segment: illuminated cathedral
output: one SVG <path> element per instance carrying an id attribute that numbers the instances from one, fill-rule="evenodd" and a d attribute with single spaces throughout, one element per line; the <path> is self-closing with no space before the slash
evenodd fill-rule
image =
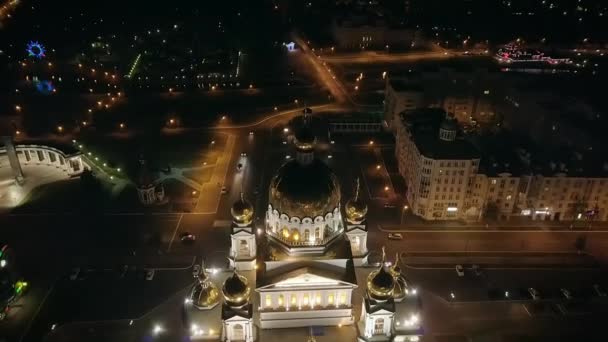
<path id="1" fill-rule="evenodd" d="M 382 252 L 382 262 L 373 265 L 368 262 L 367 235 L 367 206 L 360 196 L 358 183 L 354 196 L 342 205 L 340 181 L 330 167 L 314 155 L 316 138 L 310 123 L 310 116 L 306 112 L 293 132 L 296 157 L 283 164 L 277 171 L 270 183 L 267 209 L 263 216 L 265 224 L 264 239 L 259 238 L 253 224 L 255 215 L 254 207 L 243 195 L 231 208 L 232 219 L 230 259 L 231 269 L 211 276 L 203 269 L 185 302 L 190 316 L 192 339 L 212 339 L 224 341 L 260 341 L 269 329 L 281 329 L 331 326 L 356 329 L 357 341 L 417 341 L 421 333 L 420 307 L 416 291 L 406 278 L 397 260 L 390 266 Z"/>

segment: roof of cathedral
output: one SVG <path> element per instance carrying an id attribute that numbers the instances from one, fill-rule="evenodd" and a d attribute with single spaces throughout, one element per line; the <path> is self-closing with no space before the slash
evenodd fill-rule
<path id="1" fill-rule="evenodd" d="M 332 241 L 327 244 L 322 252 L 311 254 L 298 255 L 297 253 L 290 253 L 280 246 L 281 243 L 270 239 L 269 247 L 259 252 L 262 259 L 262 261 L 279 261 L 287 259 L 292 260 L 305 260 L 319 259 L 323 260 L 330 259 L 352 259 L 353 255 L 352 254 L 350 243 L 343 234 L 338 234 Z"/>
<path id="2" fill-rule="evenodd" d="M 235 308 L 236 307 L 231 307 L 227 305 L 223 305 L 222 309 L 222 313 L 221 316 L 222 320 L 226 320 L 231 318 L 237 316 L 245 318 L 249 318 L 253 317 L 253 306 L 252 304 L 248 304 L 243 307 Z"/>
<path id="3" fill-rule="evenodd" d="M 311 274 L 322 277 L 345 282 L 350 284 L 357 285 L 357 283 L 353 261 L 350 259 L 346 261 L 346 267 L 342 267 L 318 261 L 311 260 L 303 261 L 294 261 L 278 267 L 267 272 L 263 267 L 258 268 L 256 276 L 256 287 L 258 288 L 278 283 L 285 280 L 305 274 Z"/>

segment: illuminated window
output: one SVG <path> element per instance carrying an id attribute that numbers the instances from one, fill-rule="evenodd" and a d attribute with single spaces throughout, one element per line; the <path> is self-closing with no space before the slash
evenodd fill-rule
<path id="1" fill-rule="evenodd" d="M 310 239 L 310 230 L 308 229 L 307 228 L 304 232 L 304 241 L 309 241 Z"/>
<path id="2" fill-rule="evenodd" d="M 309 303 L 309 296 L 310 295 L 306 294 L 303 297 L 303 303 L 304 305 L 308 305 Z"/>
<path id="3" fill-rule="evenodd" d="M 329 305 L 333 305 L 334 303 L 334 296 L 333 294 L 329 294 L 328 297 L 328 303 Z"/>
<path id="4" fill-rule="evenodd" d="M 266 307 L 268 307 L 272 306 L 272 300 L 271 295 L 266 295 L 265 300 Z"/>
<path id="5" fill-rule="evenodd" d="M 297 304 L 297 298 L 295 294 L 293 294 L 292 293 L 290 302 L 292 306 L 298 305 Z"/>
<path id="6" fill-rule="evenodd" d="M 279 295 L 278 300 L 278 304 L 280 307 L 284 306 L 284 297 L 281 293 L 281 295 Z"/>
<path id="7" fill-rule="evenodd" d="M 340 304 L 342 305 L 346 304 L 346 294 L 342 293 L 340 295 Z"/>
<path id="8" fill-rule="evenodd" d="M 321 294 L 319 293 L 317 293 L 315 299 L 316 304 L 319 305 L 321 304 Z"/>
<path id="9" fill-rule="evenodd" d="M 289 231 L 285 226 L 282 230 L 282 235 L 284 238 L 288 238 L 290 234 L 289 235 Z"/>

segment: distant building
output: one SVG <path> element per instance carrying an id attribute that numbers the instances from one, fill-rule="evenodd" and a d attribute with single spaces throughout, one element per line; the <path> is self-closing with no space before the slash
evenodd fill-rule
<path id="1" fill-rule="evenodd" d="M 436 107 L 442 108 L 453 115 L 462 124 L 472 125 L 489 124 L 499 121 L 500 117 L 497 110 L 498 104 L 504 101 L 498 97 L 503 93 L 502 86 L 498 80 L 501 75 L 484 71 L 462 72 L 450 69 L 444 69 L 434 72 L 413 72 L 403 76 L 387 77 L 385 95 L 385 119 L 389 127 L 402 111 L 410 111 L 417 108 Z"/>
<path id="2" fill-rule="evenodd" d="M 343 2 L 340 13 L 333 21 L 331 28 L 332 36 L 338 47 L 349 49 L 384 49 L 394 47 L 410 47 L 415 44 L 420 40 L 420 33 L 413 28 L 406 26 L 402 18 L 392 18 L 382 6 L 375 1 L 371 2 Z"/>

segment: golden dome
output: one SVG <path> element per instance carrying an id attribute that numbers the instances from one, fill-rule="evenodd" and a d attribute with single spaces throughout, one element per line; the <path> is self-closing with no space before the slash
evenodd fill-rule
<path id="1" fill-rule="evenodd" d="M 220 299 L 219 291 L 215 284 L 210 280 L 206 272 L 203 267 L 199 275 L 197 284 L 195 284 L 191 292 L 190 297 L 192 301 L 193 306 L 199 309 L 210 309 L 214 307 L 219 303 Z"/>
<path id="2" fill-rule="evenodd" d="M 281 166 L 272 180 L 269 189 L 269 202 L 274 210 L 275 209 L 281 214 L 285 214 L 291 217 L 312 217 L 323 216 L 329 213 L 333 213 L 334 209 L 339 208 L 340 198 L 340 186 L 337 177 L 329 167 L 322 161 L 315 158 L 309 163 L 301 163 L 296 160 L 291 160 Z"/>
<path id="3" fill-rule="evenodd" d="M 357 178 L 357 186 L 355 194 L 355 197 L 351 199 L 346 203 L 345 208 L 346 218 L 349 223 L 355 224 L 360 223 L 365 220 L 366 215 L 368 210 L 366 203 L 360 199 L 359 194 L 359 181 Z"/>
<path id="4" fill-rule="evenodd" d="M 231 209 L 231 214 L 235 223 L 239 224 L 248 225 L 252 222 L 254 214 L 254 210 L 253 206 L 250 202 L 245 199 L 242 192 L 240 199 L 234 203 Z"/>
<path id="5" fill-rule="evenodd" d="M 238 274 L 235 270 L 232 276 L 231 276 L 225 280 L 222 290 L 223 294 L 225 300 L 228 305 L 237 307 L 245 305 L 248 301 L 250 293 L 250 289 L 248 285 L 248 280 L 243 276 Z"/>
<path id="6" fill-rule="evenodd" d="M 386 300 L 392 297 L 394 292 L 395 285 L 395 281 L 391 273 L 388 272 L 385 267 L 385 258 L 384 247 L 382 261 L 380 266 L 378 270 L 373 271 L 368 275 L 367 280 L 367 289 L 368 293 L 373 299 L 380 300 Z"/>

